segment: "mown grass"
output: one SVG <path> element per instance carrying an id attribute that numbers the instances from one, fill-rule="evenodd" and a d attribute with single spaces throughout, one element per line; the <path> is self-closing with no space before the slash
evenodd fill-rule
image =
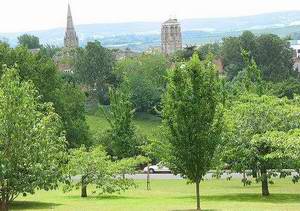
<path id="1" fill-rule="evenodd" d="M 45 191 L 38 191 L 35 195 L 24 197 L 20 197 L 12 204 L 12 210 L 48 210 L 71 211 L 92 211 L 96 210 L 107 211 L 158 211 L 193 210 L 195 206 L 194 185 L 191 184 L 187 185 L 185 180 L 153 180 L 151 184 L 152 190 L 147 192 L 145 181 L 139 180 L 138 182 L 138 188 L 119 194 L 101 196 L 95 195 L 91 195 L 87 198 L 80 198 L 80 190 L 76 190 L 66 194 L 59 190 L 47 192 Z M 204 210 L 261 210 L 270 210 L 274 211 L 285 210 L 300 210 L 300 184 L 292 184 L 291 179 L 283 179 L 279 180 L 275 180 L 275 184 L 270 187 L 271 195 L 263 198 L 260 194 L 260 184 L 253 183 L 251 186 L 243 187 L 239 179 L 230 181 L 222 180 L 211 180 L 203 181 L 201 185 L 201 205 Z M 91 194 L 93 187 L 88 187 Z"/>

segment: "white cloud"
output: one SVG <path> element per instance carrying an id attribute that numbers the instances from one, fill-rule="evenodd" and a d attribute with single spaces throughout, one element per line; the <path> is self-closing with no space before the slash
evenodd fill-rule
<path id="1" fill-rule="evenodd" d="M 181 19 L 190 18 L 203 18 L 233 16 L 242 16 L 276 11 L 293 10 L 300 10 L 300 0 L 71 0 L 72 11 L 75 24 L 97 23 L 116 22 L 141 21 L 162 21 L 175 14 L 177 18 Z M 0 0 L 1 13 L 0 14 L 0 32 L 22 31 L 29 30 L 45 29 L 64 26 L 66 21 L 66 13 L 68 0 Z"/>

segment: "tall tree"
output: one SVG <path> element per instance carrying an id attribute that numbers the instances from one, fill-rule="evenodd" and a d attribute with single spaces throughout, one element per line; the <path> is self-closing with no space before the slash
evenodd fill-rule
<path id="1" fill-rule="evenodd" d="M 0 83 L 0 126 L 1 130 L 0 137 L 0 202 L 1 210 L 8 210 L 8 203 L 14 200 L 20 194 L 24 195 L 28 193 L 33 194 L 37 188 L 47 190 L 57 188 L 58 182 L 62 177 L 62 168 L 63 160 L 65 156 L 65 138 L 63 135 L 63 128 L 59 116 L 55 113 L 51 103 L 40 103 L 38 99 L 38 93 L 31 82 L 22 82 L 16 70 L 12 69 L 3 69 L 4 73 L 1 78 Z"/>
<path id="2" fill-rule="evenodd" d="M 170 159 L 171 167 L 175 173 L 183 175 L 196 184 L 197 210 L 200 210 L 200 198 L 199 185 L 203 177 L 210 168 L 212 159 L 216 148 L 221 138 L 222 114 L 222 110 L 220 104 L 220 87 L 218 75 L 215 67 L 209 59 L 203 62 L 200 61 L 197 55 L 194 55 L 192 59 L 186 63 L 180 63 L 176 65 L 175 69 L 169 72 L 167 91 L 163 103 L 163 122 L 171 148 L 170 150 L 171 154 Z"/>
<path id="3" fill-rule="evenodd" d="M 96 95 L 99 99 L 101 103 L 108 104 L 108 93 L 109 87 L 114 85 L 115 78 L 113 73 L 114 57 L 112 54 L 112 51 L 101 46 L 100 42 L 97 41 L 93 42 L 89 42 L 84 49 L 79 49 L 76 55 L 75 63 L 74 68 L 75 73 L 84 85 L 88 86 L 91 91 L 96 90 Z"/>
<path id="4" fill-rule="evenodd" d="M 105 145 L 110 155 L 117 159 L 127 158 L 139 155 L 141 151 L 140 147 L 142 143 L 140 138 L 136 135 L 136 128 L 133 122 L 133 118 L 134 110 L 130 101 L 128 92 L 123 92 L 119 90 L 110 90 L 110 107 L 108 111 L 103 111 L 111 127 L 106 133 L 103 144 Z"/>
<path id="5" fill-rule="evenodd" d="M 41 47 L 40 43 L 39 38 L 33 35 L 25 34 L 23 35 L 22 35 L 18 37 L 18 41 L 19 45 L 27 47 L 29 49 L 36 49 Z"/>

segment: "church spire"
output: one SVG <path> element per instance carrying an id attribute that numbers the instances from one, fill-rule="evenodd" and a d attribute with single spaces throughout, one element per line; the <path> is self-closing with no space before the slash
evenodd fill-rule
<path id="1" fill-rule="evenodd" d="M 64 43 L 65 48 L 75 48 L 79 46 L 78 41 L 78 37 L 77 37 L 73 22 L 73 20 L 71 12 L 70 4 L 68 4 L 67 22 L 67 27 L 65 32 Z"/>

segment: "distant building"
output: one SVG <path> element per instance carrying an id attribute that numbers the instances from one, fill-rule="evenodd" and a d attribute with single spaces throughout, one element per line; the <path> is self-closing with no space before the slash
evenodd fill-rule
<path id="1" fill-rule="evenodd" d="M 67 25 L 65 33 L 64 42 L 64 48 L 60 51 L 54 56 L 54 60 L 59 70 L 66 73 L 73 73 L 74 57 L 75 59 L 76 52 L 76 48 L 80 47 L 79 46 L 79 43 L 74 26 L 72 17 L 70 5 L 68 3 L 67 21 Z"/>
<path id="2" fill-rule="evenodd" d="M 116 60 L 121 60 L 127 58 L 128 58 L 134 57 L 140 54 L 138 53 L 133 51 L 129 48 L 125 48 L 127 49 L 122 50 L 124 49 L 113 49 L 112 51 L 114 56 Z"/>
<path id="3" fill-rule="evenodd" d="M 176 20 L 178 19 L 170 19 L 168 20 L 162 24 L 161 29 L 161 48 L 163 54 L 168 55 L 175 53 L 177 50 L 181 50 L 182 48 L 182 39 L 181 28 L 180 23 Z"/>
<path id="4" fill-rule="evenodd" d="M 294 50 L 293 53 L 294 69 L 298 71 L 299 73 L 300 71 L 300 40 L 291 40 L 290 43 L 290 47 Z"/>
<path id="5" fill-rule="evenodd" d="M 67 22 L 67 25 L 65 33 L 64 42 L 64 47 L 67 48 L 77 48 L 79 45 L 79 43 L 77 35 L 74 26 L 71 11 L 70 5 L 68 4 Z"/>

